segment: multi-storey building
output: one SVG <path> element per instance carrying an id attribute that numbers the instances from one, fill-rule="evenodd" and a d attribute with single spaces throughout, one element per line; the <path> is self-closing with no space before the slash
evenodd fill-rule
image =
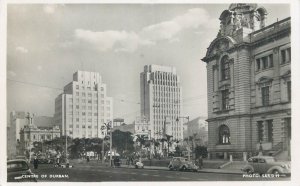
<path id="1" fill-rule="evenodd" d="M 255 4 L 231 4 L 228 10 L 223 11 L 220 17 L 221 25 L 217 38 L 212 41 L 203 60 L 207 65 L 208 97 L 208 125 L 209 137 L 208 150 L 212 158 L 220 157 L 224 158 L 228 158 L 230 154 L 235 158 L 244 158 L 258 152 L 262 148 L 264 154 L 271 154 L 278 157 L 287 159 L 289 156 L 289 147 L 291 136 L 291 50 L 290 42 L 291 26 L 290 18 L 278 21 L 267 26 L 266 22 L 267 18 L 267 10 Z"/>
<path id="2" fill-rule="evenodd" d="M 183 129 L 182 122 L 176 118 L 181 117 L 182 109 L 182 89 L 180 83 L 180 79 L 176 73 L 176 69 L 173 67 L 154 65 L 146 65 L 144 68 L 144 72 L 140 73 L 141 103 L 141 116 L 146 118 L 149 122 L 149 128 L 147 129 L 151 131 L 151 138 L 157 139 L 164 138 L 164 134 L 166 133 L 166 128 L 171 129 L 167 131 L 172 135 L 173 139 L 177 139 L 178 140 L 183 139 Z"/>
<path id="3" fill-rule="evenodd" d="M 10 118 L 9 122 L 7 129 L 7 154 L 8 158 L 12 158 L 18 154 L 19 150 L 20 134 L 20 130 L 25 127 L 24 126 L 29 124 L 29 122 L 33 122 L 29 119 L 28 120 L 28 116 L 33 115 L 22 111 L 14 111 L 10 113 Z"/>
<path id="4" fill-rule="evenodd" d="M 78 138 L 87 137 L 85 138 L 101 137 L 101 138 L 105 135 L 105 131 L 102 131 L 101 128 L 105 123 L 112 121 L 113 117 L 113 99 L 107 96 L 107 91 L 106 84 L 103 83 L 100 74 L 96 72 L 77 71 L 77 72 L 73 74 L 73 81 L 64 87 L 64 92 L 57 97 L 55 101 L 55 114 L 54 116 L 55 124 L 60 126 L 61 128 L 62 135 L 67 135 L 74 138 Z"/>

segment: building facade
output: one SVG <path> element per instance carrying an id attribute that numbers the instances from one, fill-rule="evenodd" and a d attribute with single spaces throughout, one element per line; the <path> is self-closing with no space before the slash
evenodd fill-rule
<path id="1" fill-rule="evenodd" d="M 179 140 L 183 139 L 183 129 L 182 122 L 176 119 L 181 116 L 182 110 L 182 90 L 179 77 L 176 72 L 176 68 L 172 67 L 156 65 L 146 65 L 143 72 L 140 75 L 141 101 L 141 116 L 146 118 L 149 122 L 149 129 L 147 129 L 151 131 L 151 138 L 158 139 L 164 138 L 164 134 L 166 130 L 166 123 L 171 130 L 172 138 Z"/>
<path id="2" fill-rule="evenodd" d="M 64 92 L 57 97 L 55 101 L 55 114 L 54 116 L 55 124 L 60 126 L 62 135 L 67 135 L 73 138 L 90 138 L 99 137 L 101 138 L 105 136 L 105 131 L 102 131 L 101 128 L 105 123 L 112 121 L 113 117 L 113 99 L 107 96 L 107 91 L 106 84 L 103 83 L 100 74 L 96 72 L 77 71 L 73 75 L 73 81 L 64 87 Z"/>
<path id="3" fill-rule="evenodd" d="M 32 124 L 28 125 L 27 125 L 22 128 L 20 132 L 20 145 L 19 154 L 25 154 L 26 149 L 29 153 L 29 148 L 33 148 L 33 142 L 40 142 L 49 141 L 60 137 L 61 132 L 59 128 L 59 126 L 50 127 L 46 128 L 40 128 Z"/>
<path id="4" fill-rule="evenodd" d="M 209 136 L 208 149 L 211 158 L 228 158 L 230 154 L 235 158 L 245 159 L 250 156 L 256 153 L 261 147 L 264 154 L 271 155 L 285 159 L 289 159 L 291 132 L 291 57 L 290 39 L 291 28 L 290 17 L 267 26 L 267 10 L 255 4 L 231 4 L 228 10 L 223 11 L 220 17 L 221 24 L 219 32 L 216 38 L 211 43 L 207 50 L 206 56 L 202 60 L 207 63 L 208 99 L 208 128 Z"/>

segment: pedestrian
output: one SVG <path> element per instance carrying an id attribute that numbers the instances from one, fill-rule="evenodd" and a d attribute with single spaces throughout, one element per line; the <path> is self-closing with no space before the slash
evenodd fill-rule
<path id="1" fill-rule="evenodd" d="M 87 158 L 87 163 L 89 163 L 90 159 L 88 155 Z"/>
<path id="2" fill-rule="evenodd" d="M 33 165 L 34 163 L 34 169 L 37 169 L 38 167 L 38 160 L 36 156 L 34 156 Z"/>
<path id="3" fill-rule="evenodd" d="M 203 159 L 201 154 L 198 161 L 199 161 L 199 169 L 202 169 L 203 165 Z"/>

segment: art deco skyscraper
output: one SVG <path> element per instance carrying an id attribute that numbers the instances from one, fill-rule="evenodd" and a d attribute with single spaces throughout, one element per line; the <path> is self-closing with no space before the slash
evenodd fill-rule
<path id="1" fill-rule="evenodd" d="M 61 130 L 63 135 L 67 134 L 69 136 L 75 138 L 79 137 L 80 138 L 84 137 L 88 138 L 97 137 L 103 137 L 105 134 L 101 130 L 101 126 L 106 122 L 112 121 L 113 117 L 113 98 L 106 96 L 106 84 L 103 83 L 101 77 L 99 73 L 93 72 L 78 71 L 73 74 L 73 81 L 64 87 L 64 92 L 57 97 L 55 101 L 55 114 L 54 118 L 56 123 L 61 126 Z"/>
<path id="2" fill-rule="evenodd" d="M 176 119 L 181 116 L 182 110 L 182 89 L 180 83 L 180 79 L 176 73 L 176 69 L 173 67 L 154 65 L 146 65 L 144 68 L 144 72 L 140 73 L 141 101 L 141 116 L 145 117 L 149 121 L 151 138 L 159 139 L 163 138 L 164 132 L 172 135 L 174 140 L 175 139 L 179 140 L 183 139 L 183 126 L 181 120 Z M 167 127 L 164 127 L 166 123 Z"/>

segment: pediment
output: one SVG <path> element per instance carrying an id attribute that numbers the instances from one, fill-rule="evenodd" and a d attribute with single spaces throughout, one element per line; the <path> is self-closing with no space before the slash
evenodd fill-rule
<path id="1" fill-rule="evenodd" d="M 233 47 L 236 42 L 234 39 L 228 36 L 224 36 L 226 37 L 219 37 L 217 38 L 213 41 L 211 43 L 207 50 L 206 56 L 204 57 L 209 57 L 217 54 L 220 53 L 227 51 L 228 49 Z"/>

